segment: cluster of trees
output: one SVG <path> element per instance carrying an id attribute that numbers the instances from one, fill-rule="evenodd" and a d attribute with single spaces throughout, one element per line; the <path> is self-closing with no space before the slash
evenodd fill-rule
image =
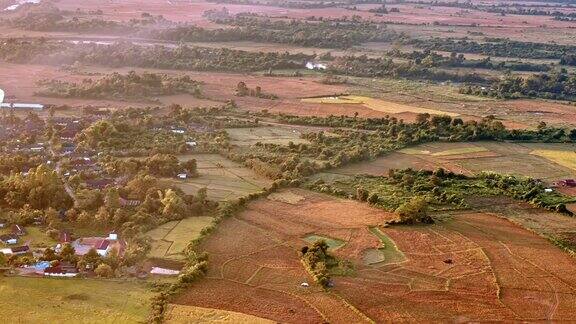
<path id="1" fill-rule="evenodd" d="M 120 113 L 111 119 L 96 122 L 77 135 L 78 148 L 93 149 L 104 151 L 116 156 L 146 156 L 159 153 L 169 154 L 186 153 L 193 149 L 197 151 L 211 152 L 227 146 L 228 140 L 227 135 L 220 131 L 210 132 L 197 132 L 188 129 L 185 134 L 175 133 L 168 127 L 162 127 L 155 123 L 151 115 L 144 115 L 139 117 L 129 114 Z M 197 145 L 193 148 L 185 142 L 193 140 Z M 127 116 L 133 116 L 133 119 L 126 119 Z"/>
<path id="2" fill-rule="evenodd" d="M 44 88 L 36 93 L 42 96 L 71 98 L 118 99 L 137 99 L 155 96 L 169 95 L 183 93 L 188 93 L 200 98 L 202 95 L 199 82 L 191 79 L 189 76 L 171 77 L 164 74 L 159 74 L 146 72 L 139 74 L 133 71 L 124 75 L 116 72 L 106 75 L 98 80 L 86 79 L 80 83 L 74 83 L 57 80 L 45 80 L 38 83 Z"/>
<path id="3" fill-rule="evenodd" d="M 369 58 L 365 55 L 360 56 L 348 56 L 336 58 L 328 67 L 328 71 L 335 74 L 339 74 L 366 77 L 399 77 L 413 79 L 422 79 L 442 82 L 445 81 L 482 83 L 487 81 L 478 74 L 471 73 L 460 74 L 437 69 L 420 64 L 414 61 L 398 63 L 389 58 Z"/>
<path id="4" fill-rule="evenodd" d="M 266 99 L 277 99 L 278 97 L 277 95 L 264 93 L 259 85 L 254 88 L 248 88 L 248 87 L 245 82 L 242 81 L 238 83 L 235 91 L 235 95 L 241 97 L 248 96 Z"/>
<path id="5" fill-rule="evenodd" d="M 330 286 L 330 268 L 338 264 L 338 262 L 335 257 L 328 253 L 328 245 L 324 240 L 320 240 L 313 243 L 311 247 L 305 246 L 300 250 L 302 254 L 301 259 L 309 272 L 317 283 L 326 288 Z"/>
<path id="6" fill-rule="evenodd" d="M 25 174 L 20 172 L 12 174 L 0 180 L 1 184 L 0 189 L 0 206 L 4 206 L 12 209 L 19 209 L 28 206 L 33 209 L 42 210 L 49 208 L 53 208 L 57 210 L 72 207 L 72 201 L 66 192 L 63 184 L 55 170 L 50 168 L 43 163 L 37 167 L 31 169 Z"/>
<path id="7" fill-rule="evenodd" d="M 92 18 L 77 16 L 68 17 L 67 12 L 56 9 L 51 11 L 29 12 L 23 16 L 9 20 L 8 24 L 14 27 L 32 31 L 70 32 L 91 33 L 130 33 L 137 29 L 133 26 L 114 21 L 105 20 L 100 18 Z"/>
<path id="8" fill-rule="evenodd" d="M 310 116 L 299 116 L 281 115 L 277 118 L 284 123 L 303 125 L 352 128 L 377 131 L 380 133 L 389 134 L 394 137 L 399 136 L 402 140 L 417 143 L 442 139 L 450 141 L 468 141 L 491 140 L 499 141 L 506 140 L 541 142 L 571 142 L 576 141 L 576 129 L 569 130 L 562 128 L 550 127 L 543 123 L 537 130 L 516 129 L 509 130 L 499 121 L 492 116 L 488 116 L 480 121 L 464 121 L 460 118 L 453 118 L 449 116 L 431 115 L 425 113 L 417 116 L 415 123 L 405 123 L 393 117 L 373 118 L 359 118 L 343 116 L 330 116 L 326 117 Z"/>
<path id="9" fill-rule="evenodd" d="M 145 171 L 152 175 L 162 177 L 174 177 L 180 173 L 186 173 L 188 177 L 197 177 L 198 175 L 196 159 L 192 159 L 181 162 L 179 160 L 175 155 L 167 154 L 156 154 L 142 159 L 137 159 L 133 158 L 127 159 L 113 159 L 110 161 L 105 163 L 106 167 L 114 170 L 121 175 L 134 175 L 144 170 Z"/>
<path id="10" fill-rule="evenodd" d="M 475 68 L 495 70 L 529 71 L 538 72 L 545 72 L 551 69 L 550 65 L 546 64 L 539 64 L 527 62 L 515 61 L 504 61 L 496 62 L 492 61 L 490 57 L 483 59 L 471 60 L 467 60 L 464 55 L 453 52 L 448 57 L 429 50 L 419 51 L 415 51 L 408 53 L 402 52 L 396 49 L 386 53 L 390 56 L 408 59 L 417 64 L 426 67 L 446 67 L 469 68 Z"/>
<path id="11" fill-rule="evenodd" d="M 299 20 L 274 20 L 245 14 L 227 17 L 208 15 L 215 23 L 229 25 L 236 28 L 214 29 L 206 29 L 194 26 L 190 26 L 159 30 L 153 34 L 156 38 L 175 41 L 237 41 L 242 40 L 275 43 L 283 43 L 304 46 L 328 48 L 346 48 L 366 42 L 373 41 L 383 41 L 387 42 L 397 40 L 401 35 L 389 29 L 385 25 L 359 21 L 353 21 L 344 23 L 329 21 L 312 22 Z"/>
<path id="12" fill-rule="evenodd" d="M 560 59 L 563 55 L 576 53 L 576 46 L 547 43 L 541 43 L 514 41 L 506 39 L 501 39 L 487 38 L 485 42 L 478 42 L 464 39 L 440 38 L 430 38 L 428 39 L 414 39 L 406 40 L 405 44 L 428 50 L 444 51 L 451 52 L 481 54 L 491 56 L 511 57 L 537 59 Z"/>
<path id="13" fill-rule="evenodd" d="M 0 60 L 16 63 L 69 64 L 82 64 L 115 67 L 135 67 L 182 70 L 241 72 L 264 71 L 275 69 L 289 69 L 302 68 L 306 61 L 313 59 L 314 55 L 303 54 L 250 52 L 225 48 L 215 48 L 193 47 L 182 45 L 175 48 L 160 45 L 152 46 L 139 45 L 128 42 L 120 42 L 108 45 L 94 43 L 78 45 L 61 41 L 54 41 L 43 39 L 24 40 L 18 39 L 8 39 L 0 44 Z"/>
<path id="14" fill-rule="evenodd" d="M 327 8 L 334 7 L 342 3 L 331 1 L 297 1 L 275 0 L 271 1 L 245 0 L 211 0 L 207 1 L 219 4 L 234 4 L 239 5 L 262 6 L 269 6 L 286 8 L 301 9 L 314 9 Z"/>
<path id="15" fill-rule="evenodd" d="M 573 101 L 576 97 L 576 74 L 558 73 L 551 73 L 547 74 L 543 73 L 524 77 L 509 75 L 499 80 L 494 82 L 488 87 L 470 85 L 460 88 L 460 93 L 510 99 L 514 99 L 524 97 L 530 97 Z"/>
<path id="16" fill-rule="evenodd" d="M 433 223 L 433 219 L 427 213 L 429 208 L 445 209 L 447 207 L 459 209 L 468 207 L 466 201 L 467 197 L 488 196 L 506 196 L 516 199 L 526 201 L 543 208 L 570 215 L 572 214 L 566 207 L 566 203 L 574 202 L 574 198 L 555 192 L 546 192 L 543 182 L 529 178 L 491 173 L 482 173 L 476 176 L 469 177 L 461 174 L 456 174 L 440 168 L 433 171 L 405 169 L 401 170 L 390 169 L 387 176 L 377 176 L 361 175 L 348 179 L 334 180 L 330 183 L 320 180 L 305 184 L 307 188 L 341 197 L 359 200 L 380 208 L 397 213 L 398 219 L 389 223 L 394 224 Z"/>

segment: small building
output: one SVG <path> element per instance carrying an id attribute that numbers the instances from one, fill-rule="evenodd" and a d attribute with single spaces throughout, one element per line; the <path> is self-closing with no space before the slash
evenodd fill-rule
<path id="1" fill-rule="evenodd" d="M 24 227 L 20 225 L 16 224 L 14 225 L 13 225 L 11 229 L 13 234 L 20 236 L 23 236 L 27 234 L 27 233 Z"/>
<path id="2" fill-rule="evenodd" d="M 10 245 L 16 244 L 18 241 L 18 236 L 13 234 L 3 234 L 5 235 L 0 235 L 0 241 L 5 244 Z"/>
<path id="3" fill-rule="evenodd" d="M 178 175 L 177 173 L 177 178 L 182 179 L 186 179 L 188 178 L 188 174 L 186 173 L 179 173 Z"/>
<path id="4" fill-rule="evenodd" d="M 180 274 L 180 271 L 176 270 L 169 269 L 165 268 L 156 267 L 152 267 L 150 274 L 163 275 L 176 275 Z"/>
<path id="5" fill-rule="evenodd" d="M 0 220 L 0 228 L 5 228 L 7 223 L 6 222 L 5 220 L 1 219 Z"/>
<path id="6" fill-rule="evenodd" d="M 78 275 L 78 269 L 73 265 L 67 262 L 61 262 L 61 263 L 55 266 L 47 267 L 49 268 L 44 269 L 44 275 L 46 276 L 59 277 L 74 277 Z"/>
<path id="7" fill-rule="evenodd" d="M 30 250 L 29 246 L 25 245 L 24 246 L 20 246 L 11 248 L 13 256 L 14 255 L 20 255 L 25 254 L 30 252 Z"/>
<path id="8" fill-rule="evenodd" d="M 109 251 L 110 247 L 110 241 L 106 240 L 101 240 L 101 241 L 97 243 L 96 248 L 97 253 L 103 257 L 107 255 Z"/>

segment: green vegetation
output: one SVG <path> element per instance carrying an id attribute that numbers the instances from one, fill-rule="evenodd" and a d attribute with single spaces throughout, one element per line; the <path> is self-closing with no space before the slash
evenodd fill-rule
<path id="1" fill-rule="evenodd" d="M 187 93 L 194 95 L 196 97 L 202 97 L 200 89 L 200 83 L 189 78 L 189 76 L 171 77 L 164 74 L 158 74 L 145 72 L 141 74 L 132 71 L 125 75 L 117 73 L 113 73 L 96 80 L 86 79 L 81 83 L 73 83 L 57 80 L 43 80 L 38 85 L 44 88 L 37 92 L 36 95 L 51 97 L 76 98 L 111 99 L 118 99 L 122 100 L 150 98 L 149 97 Z"/>
<path id="2" fill-rule="evenodd" d="M 328 250 L 331 251 L 335 250 L 341 247 L 345 244 L 345 241 L 338 239 L 316 234 L 311 234 L 304 237 L 303 240 L 311 244 L 315 243 L 317 241 L 325 241 L 328 246 Z"/>
<path id="3" fill-rule="evenodd" d="M 149 301 L 153 293 L 142 284 L 134 282 L 120 282 L 101 280 L 71 279 L 55 279 L 20 277 L 0 277 L 0 302 L 3 306 L 3 318 L 17 319 L 23 322 L 95 322 L 120 321 L 124 323 L 139 323 L 144 320 L 149 308 Z"/>
<path id="4" fill-rule="evenodd" d="M 409 169 L 403 170 L 391 170 L 388 176 L 360 176 L 340 178 L 328 183 L 321 179 L 309 181 L 305 186 L 310 189 L 342 197 L 365 201 L 379 208 L 396 212 L 399 216 L 399 220 L 392 223 L 412 223 L 417 222 L 430 223 L 431 219 L 425 211 L 429 208 L 435 210 L 467 208 L 466 197 L 507 196 L 532 203 L 537 206 L 569 215 L 573 215 L 566 207 L 566 203 L 575 203 L 576 199 L 556 192 L 545 192 L 544 184 L 531 178 L 500 175 L 493 173 L 482 173 L 474 177 L 459 175 L 440 169 L 433 171 L 416 171 Z"/>
<path id="5" fill-rule="evenodd" d="M 566 100 L 573 101 L 576 97 L 576 74 L 558 73 L 552 74 L 544 74 L 532 75 L 527 77 L 517 76 L 508 76 L 491 84 L 491 87 L 471 86 L 461 87 L 460 92 L 465 94 L 479 95 L 500 98 L 515 99 L 525 97 Z"/>
<path id="6" fill-rule="evenodd" d="M 198 216 L 194 217 L 190 217 L 179 221 L 172 221 L 164 224 L 144 234 L 152 239 L 152 245 L 150 255 L 151 257 L 162 258 L 171 258 L 180 259 L 184 258 L 184 251 L 189 242 L 198 238 L 203 229 L 211 225 L 213 221 L 213 217 L 203 216 Z"/>
<path id="7" fill-rule="evenodd" d="M 201 41 L 256 41 L 274 43 L 282 43 L 324 48 L 346 48 L 370 41 L 392 41 L 398 39 L 400 35 L 386 28 L 386 25 L 360 21 L 338 22 L 325 21 L 315 22 L 310 22 L 299 20 L 273 20 L 259 17 L 249 14 L 241 14 L 234 16 L 227 15 L 227 12 L 209 11 L 204 14 L 217 24 L 233 26 L 235 28 L 215 29 L 209 29 L 193 26 L 179 27 L 172 29 L 159 30 L 154 34 L 155 38 L 176 41 L 190 42 Z"/>

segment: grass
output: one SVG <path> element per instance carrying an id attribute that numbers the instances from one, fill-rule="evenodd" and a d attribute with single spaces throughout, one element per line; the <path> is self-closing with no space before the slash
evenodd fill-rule
<path id="1" fill-rule="evenodd" d="M 345 241 L 338 239 L 320 235 L 314 234 L 310 234 L 303 238 L 303 240 L 311 244 L 319 240 L 324 240 L 327 244 L 329 248 L 329 250 L 335 250 L 341 247 L 345 244 Z"/>
<path id="2" fill-rule="evenodd" d="M 530 154 L 542 157 L 546 159 L 573 170 L 576 170 L 576 152 L 572 151 L 550 150 L 541 149 L 539 150 L 533 150 Z"/>
<path id="3" fill-rule="evenodd" d="M 149 303 L 152 292 L 147 290 L 143 284 L 132 282 L 118 282 L 101 280 L 79 279 L 62 279 L 11 277 L 0 277 L 0 305 L 2 305 L 2 318 L 9 319 L 19 323 L 135 323 L 144 322 L 148 313 Z"/>
<path id="4" fill-rule="evenodd" d="M 27 233 L 27 234 L 23 236 L 18 238 L 18 243 L 15 245 L 22 245 L 26 243 L 26 242 L 30 242 L 30 246 L 36 248 L 40 248 L 51 247 L 59 243 L 46 235 L 45 230 L 39 227 L 33 226 L 29 226 L 25 228 Z M 0 231 L 0 234 L 4 234 L 11 233 L 10 227 Z"/>
<path id="5" fill-rule="evenodd" d="M 399 250 L 394 242 L 377 227 L 370 227 L 369 231 L 374 235 L 381 241 L 382 245 L 378 250 L 381 254 L 383 258 L 383 261 L 379 262 L 385 264 L 402 262 L 406 260 L 404 254 Z"/>
<path id="6" fill-rule="evenodd" d="M 150 255 L 151 257 L 162 258 L 180 259 L 184 257 L 182 253 L 190 241 L 193 240 L 199 236 L 202 229 L 212 224 L 213 218 L 206 216 L 198 216 L 196 217 L 191 217 L 178 221 L 174 221 L 166 223 L 146 233 L 153 240 Z"/>

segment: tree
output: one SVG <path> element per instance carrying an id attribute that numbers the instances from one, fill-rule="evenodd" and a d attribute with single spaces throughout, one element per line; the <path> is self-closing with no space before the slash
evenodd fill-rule
<path id="1" fill-rule="evenodd" d="M 105 199 L 105 205 L 107 209 L 111 212 L 121 207 L 120 200 L 120 195 L 117 189 L 115 188 L 109 188 L 107 192 L 104 201 Z"/>
<path id="2" fill-rule="evenodd" d="M 366 189 L 359 187 L 358 187 L 356 191 L 356 199 L 360 201 L 366 201 L 369 195 L 369 193 Z"/>
<path id="3" fill-rule="evenodd" d="M 98 265 L 94 271 L 94 272 L 98 277 L 109 278 L 113 276 L 114 274 L 113 268 L 108 265 L 109 264 L 102 263 Z"/>
<path id="4" fill-rule="evenodd" d="M 163 198 L 160 200 L 163 206 L 162 214 L 169 219 L 181 219 L 187 216 L 188 211 L 188 207 L 183 199 L 172 189 L 168 189 L 165 193 Z"/>
<path id="5" fill-rule="evenodd" d="M 428 203 L 424 197 L 416 196 L 411 199 L 407 202 L 398 207 L 395 212 L 399 215 L 400 218 L 399 223 L 404 224 L 412 224 L 416 222 L 421 222 L 428 223 L 433 222 L 430 216 L 427 215 L 428 207 Z"/>
<path id="6" fill-rule="evenodd" d="M 82 255 L 82 261 L 86 264 L 84 265 L 90 268 L 90 269 L 94 269 L 96 266 L 102 262 L 102 258 L 101 257 L 97 252 L 95 248 L 91 248 L 83 257 Z"/>
<path id="7" fill-rule="evenodd" d="M 63 261 L 67 261 L 71 263 L 75 264 L 77 260 L 77 258 L 74 247 L 71 244 L 68 243 L 64 244 L 60 253 L 60 256 Z"/>

